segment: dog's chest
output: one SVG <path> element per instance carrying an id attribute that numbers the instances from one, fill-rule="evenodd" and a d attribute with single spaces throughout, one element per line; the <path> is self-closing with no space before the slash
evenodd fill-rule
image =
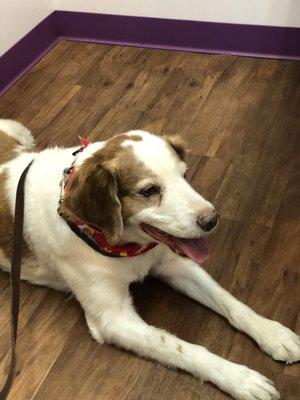
<path id="1" fill-rule="evenodd" d="M 146 253 L 135 257 L 130 257 L 112 258 L 108 260 L 108 264 L 106 263 L 107 267 L 110 268 L 110 271 L 114 271 L 114 274 L 120 278 L 122 278 L 129 283 L 136 281 L 142 281 L 149 273 L 151 269 L 159 260 L 159 249 L 154 249 Z"/>
<path id="2" fill-rule="evenodd" d="M 133 261 L 131 266 L 131 270 L 132 276 L 135 278 L 132 280 L 137 280 L 141 281 L 148 275 L 150 270 L 152 266 L 152 261 L 151 257 L 144 256 L 142 260 L 138 260 L 136 257 Z"/>

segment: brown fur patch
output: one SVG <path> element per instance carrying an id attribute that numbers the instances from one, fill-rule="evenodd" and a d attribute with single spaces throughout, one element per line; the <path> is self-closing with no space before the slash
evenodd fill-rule
<path id="1" fill-rule="evenodd" d="M 138 135 L 134 135 L 120 134 L 115 136 L 106 143 L 104 148 L 94 153 L 92 157 L 86 159 L 78 169 L 70 188 L 69 193 L 65 196 L 64 207 L 88 223 L 96 226 L 101 229 L 106 236 L 110 243 L 115 244 L 119 242 L 121 238 L 123 230 L 123 221 L 126 222 L 131 215 L 139 210 L 149 206 L 149 200 L 142 197 L 137 192 L 137 184 L 142 179 L 153 175 L 143 164 L 136 159 L 130 146 L 122 147 L 122 143 L 126 140 L 139 141 L 143 139 Z"/>
<path id="2" fill-rule="evenodd" d="M 8 198 L 6 192 L 5 187 L 7 179 L 7 174 L 3 171 L 0 175 L 0 248 L 4 254 L 4 256 L 11 260 L 12 252 L 13 228 L 13 218 Z M 23 257 L 28 258 L 32 257 L 32 253 L 26 242 L 24 240 L 23 245 Z"/>
<path id="3" fill-rule="evenodd" d="M 137 159 L 130 147 L 122 147 L 121 144 L 126 140 L 141 141 L 142 137 L 138 135 L 134 135 L 130 136 L 126 134 L 122 134 L 116 136 L 109 141 L 103 150 L 107 152 L 107 157 L 111 159 L 114 157 L 116 176 L 118 187 L 118 194 L 122 207 L 122 215 L 125 225 L 130 218 L 130 217 L 147 207 L 154 205 L 158 205 L 161 200 L 161 195 L 151 198 L 145 198 L 139 194 L 138 185 L 142 179 L 148 178 L 154 182 L 156 181 L 156 176 L 147 168 L 143 162 Z"/>
<path id="4" fill-rule="evenodd" d="M 122 214 L 124 222 L 126 223 L 130 217 L 146 207 L 159 203 L 161 199 L 161 196 L 146 199 L 138 194 L 138 185 L 141 180 L 145 178 L 149 178 L 155 181 L 156 177 L 145 165 L 144 163 L 138 160 L 129 146 L 124 148 L 120 145 L 126 140 L 141 141 L 142 137 L 139 135 L 120 134 L 115 136 L 108 142 L 103 150 L 107 152 L 107 157 L 115 160 L 114 165 L 117 172 L 116 177 L 118 185 L 118 193 L 122 208 Z"/>
<path id="5" fill-rule="evenodd" d="M 180 344 L 178 345 L 177 346 L 177 351 L 180 353 L 182 353 L 182 345 Z"/>
<path id="6" fill-rule="evenodd" d="M 123 223 L 121 213 L 121 206 L 117 194 L 117 185 L 116 180 L 113 174 L 103 166 L 103 163 L 99 157 L 94 156 L 87 159 L 78 170 L 73 180 L 69 191 L 65 198 L 63 207 L 72 212 L 84 221 L 101 229 L 108 239 L 112 244 L 117 243 L 121 236 L 123 231 Z"/>
<path id="7" fill-rule="evenodd" d="M 180 160 L 185 161 L 186 155 L 186 146 L 187 148 L 185 141 L 178 135 L 174 135 L 176 136 L 163 136 L 163 137 L 169 144 L 176 153 Z"/>
<path id="8" fill-rule="evenodd" d="M 124 133 L 120 134 L 118 134 L 114 136 L 110 139 L 107 142 L 104 148 L 109 151 L 112 150 L 119 151 L 123 142 L 127 140 L 138 141 L 142 141 L 142 137 L 140 135 L 134 134 L 136 135 L 131 135 Z"/>
<path id="9" fill-rule="evenodd" d="M 152 197 L 146 198 L 139 193 L 139 182 L 144 179 L 147 178 L 154 183 L 156 182 L 156 177 L 142 162 L 138 160 L 130 149 L 126 149 L 120 158 L 119 162 L 117 179 L 119 190 L 119 196 L 122 206 L 122 213 L 125 224 L 130 218 L 130 217 L 147 207 L 158 205 L 161 199 L 160 195 Z"/>

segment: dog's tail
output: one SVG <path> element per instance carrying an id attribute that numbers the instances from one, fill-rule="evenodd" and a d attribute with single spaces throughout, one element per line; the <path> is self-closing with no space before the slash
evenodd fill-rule
<path id="1" fill-rule="evenodd" d="M 0 119 L 0 131 L 13 138 L 22 146 L 29 149 L 33 147 L 35 143 L 34 144 L 34 139 L 30 131 L 24 126 L 20 123 L 14 120 L 4 119 Z"/>

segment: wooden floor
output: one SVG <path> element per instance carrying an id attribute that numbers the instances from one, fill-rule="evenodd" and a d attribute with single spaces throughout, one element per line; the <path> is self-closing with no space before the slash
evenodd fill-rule
<path id="1" fill-rule="evenodd" d="M 299 197 L 300 191 L 299 160 L 300 108 L 300 62 L 186 53 L 62 41 L 0 99 L 0 117 L 17 119 L 30 128 L 41 148 L 51 145 L 76 145 L 79 135 L 95 140 L 132 129 L 140 128 L 159 133 L 178 133 L 186 138 L 191 148 L 189 177 L 195 188 L 215 204 L 222 217 L 220 228 L 210 239 L 213 255 L 204 267 L 221 284 L 236 296 L 264 315 L 278 320 L 300 333 L 300 306 Z M 218 400 L 230 398 L 209 384 L 203 384 L 186 373 L 169 370 L 151 361 L 147 361 L 108 345 L 100 346 L 89 337 L 82 310 L 76 301 L 65 294 L 23 283 L 19 344 L 19 371 L 10 400 L 151 400 Z M 300 398 L 300 365 L 286 366 L 271 359 L 262 353 L 252 340 L 234 329 L 222 318 L 154 279 L 132 287 L 137 308 L 146 321 L 169 330 L 186 340 L 203 345 L 215 353 L 258 370 L 274 380 L 284 399 L 295 400 Z M 1 380 L 7 365 L 9 346 L 9 280 L 7 274 L 0 272 L 0 376 Z"/>

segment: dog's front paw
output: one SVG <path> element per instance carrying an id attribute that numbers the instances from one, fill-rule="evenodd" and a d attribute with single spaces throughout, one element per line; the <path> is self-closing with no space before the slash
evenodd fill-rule
<path id="1" fill-rule="evenodd" d="M 273 357 L 273 359 L 286 362 L 287 364 L 291 364 L 300 360 L 300 337 L 293 332 L 288 328 L 275 321 L 269 320 L 263 320 L 262 324 L 262 328 L 259 334 L 258 343 L 265 352 Z"/>
<path id="2" fill-rule="evenodd" d="M 276 390 L 272 381 L 259 373 L 244 366 L 236 365 L 224 374 L 227 375 L 226 378 L 229 385 L 226 389 L 232 396 L 234 398 L 240 400 L 276 400 L 280 398 L 278 391 Z"/>

